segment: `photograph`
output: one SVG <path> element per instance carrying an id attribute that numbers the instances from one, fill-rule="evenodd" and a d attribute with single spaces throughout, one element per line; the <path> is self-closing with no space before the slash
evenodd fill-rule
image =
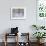
<path id="1" fill-rule="evenodd" d="M 26 17 L 26 8 L 20 7 L 14 7 L 12 8 L 11 9 L 11 19 L 25 19 Z"/>

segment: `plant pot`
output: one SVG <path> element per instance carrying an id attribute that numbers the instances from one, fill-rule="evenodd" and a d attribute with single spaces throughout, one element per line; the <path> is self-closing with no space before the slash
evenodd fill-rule
<path id="1" fill-rule="evenodd" d="M 40 39 L 37 39 L 37 43 L 40 43 Z"/>
<path id="2" fill-rule="evenodd" d="M 41 44 L 42 43 L 44 43 L 44 40 L 46 39 L 38 39 L 37 42 Z"/>
<path id="3" fill-rule="evenodd" d="M 44 40 L 46 39 L 40 39 L 40 43 L 44 43 Z"/>

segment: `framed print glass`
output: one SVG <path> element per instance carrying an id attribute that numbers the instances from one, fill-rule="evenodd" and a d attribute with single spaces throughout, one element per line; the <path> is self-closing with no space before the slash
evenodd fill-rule
<path id="1" fill-rule="evenodd" d="M 11 19 L 25 19 L 26 17 L 26 8 L 22 7 L 14 7 L 12 8 L 11 9 Z"/>

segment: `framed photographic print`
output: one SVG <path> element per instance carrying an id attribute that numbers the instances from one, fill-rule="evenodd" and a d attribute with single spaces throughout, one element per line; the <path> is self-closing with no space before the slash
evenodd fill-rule
<path id="1" fill-rule="evenodd" d="M 26 17 L 26 8 L 22 7 L 12 7 L 11 10 L 11 19 L 25 19 Z"/>
<path id="2" fill-rule="evenodd" d="M 46 0 L 37 0 L 36 9 L 37 9 L 36 16 L 36 24 L 39 25 L 46 25 L 45 22 L 46 24 Z"/>
<path id="3" fill-rule="evenodd" d="M 46 0 L 37 0 L 37 15 L 39 18 L 40 19 L 46 18 Z"/>

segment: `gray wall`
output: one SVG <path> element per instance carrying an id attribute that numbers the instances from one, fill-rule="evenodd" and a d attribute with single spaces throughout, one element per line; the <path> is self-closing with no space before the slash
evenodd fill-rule
<path id="1" fill-rule="evenodd" d="M 18 26 L 19 28 L 19 32 L 30 32 L 30 35 L 32 35 L 32 31 L 33 32 L 30 26 L 33 24 L 36 24 L 36 0 L 0 0 L 0 34 L 3 34 L 5 32 L 9 32 L 9 30 L 6 31 L 6 29 L 10 29 L 9 28 Z M 10 17 L 10 8 L 12 8 L 13 7 L 25 7 L 26 9 L 26 19 L 22 20 L 11 20 Z"/>

